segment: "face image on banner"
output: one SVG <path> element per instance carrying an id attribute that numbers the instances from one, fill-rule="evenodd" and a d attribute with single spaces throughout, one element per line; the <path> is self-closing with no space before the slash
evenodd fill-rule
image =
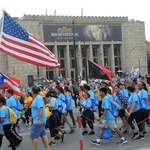
<path id="1" fill-rule="evenodd" d="M 86 38 L 91 40 L 92 41 L 109 41 L 113 40 L 116 41 L 116 40 L 120 41 L 122 39 L 121 36 L 121 27 L 119 26 L 114 26 L 98 25 L 87 25 L 89 26 L 85 27 L 84 32 L 84 34 Z"/>

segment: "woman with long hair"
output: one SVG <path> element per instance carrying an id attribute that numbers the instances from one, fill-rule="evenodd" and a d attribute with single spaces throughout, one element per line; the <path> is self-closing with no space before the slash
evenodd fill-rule
<path id="1" fill-rule="evenodd" d="M 128 86 L 128 88 L 127 89 L 130 96 L 128 100 L 129 104 L 130 109 L 131 108 L 129 113 L 128 114 L 128 123 L 130 126 L 132 130 L 133 134 L 132 140 L 133 139 L 137 139 L 137 138 L 141 139 L 145 139 L 143 132 L 142 123 L 142 113 L 143 113 L 141 108 L 139 104 L 139 99 L 138 95 L 135 92 L 135 88 L 131 87 L 133 86 Z M 133 123 L 133 122 L 134 118 L 136 122 L 139 130 L 139 134 L 135 129 L 135 127 Z"/>
<path id="2" fill-rule="evenodd" d="M 51 138 L 51 143 L 50 141 L 49 145 L 53 145 L 54 147 L 56 145 L 55 138 L 56 134 L 61 133 L 60 135 L 61 137 L 62 142 L 63 142 L 65 133 L 66 132 L 62 130 L 61 127 L 61 120 L 58 110 L 58 104 L 54 94 L 52 92 L 48 92 L 45 96 L 45 99 L 48 103 L 47 102 L 46 107 L 49 107 L 49 109 L 51 112 L 52 113 L 48 121 L 49 121 L 49 127 Z"/>

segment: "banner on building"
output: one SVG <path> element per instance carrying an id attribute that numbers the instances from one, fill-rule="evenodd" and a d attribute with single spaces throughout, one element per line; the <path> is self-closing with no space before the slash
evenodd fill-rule
<path id="1" fill-rule="evenodd" d="M 83 41 L 85 38 L 85 41 L 120 41 L 122 40 L 121 27 L 122 26 L 116 26 L 98 25 L 75 25 L 74 27 L 75 37 L 76 41 Z M 44 42 L 53 42 L 57 41 L 60 42 L 69 41 L 73 41 L 73 26 L 71 25 L 43 25 L 43 30 Z"/>

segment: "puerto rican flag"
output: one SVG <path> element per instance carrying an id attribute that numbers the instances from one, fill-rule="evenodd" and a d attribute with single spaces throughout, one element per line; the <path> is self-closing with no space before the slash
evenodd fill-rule
<path id="1" fill-rule="evenodd" d="M 18 86 L 20 82 L 18 79 L 11 77 L 7 76 L 0 72 L 0 87 L 7 87 L 8 89 L 12 89 L 15 95 L 22 96 L 23 95 L 20 90 Z"/>

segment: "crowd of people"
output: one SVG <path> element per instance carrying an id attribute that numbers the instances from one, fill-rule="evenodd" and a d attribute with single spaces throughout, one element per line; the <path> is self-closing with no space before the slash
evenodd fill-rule
<path id="1" fill-rule="evenodd" d="M 132 139 L 144 139 L 147 134 L 145 128 L 145 124 L 150 125 L 149 114 L 150 116 L 150 105 L 149 101 L 150 93 L 150 87 L 146 80 L 145 76 L 139 76 L 139 78 L 130 81 L 124 78 L 118 78 L 112 82 L 105 80 L 99 80 L 95 79 L 88 83 L 84 80 L 81 80 L 79 83 L 74 80 L 70 82 L 58 81 L 50 81 L 46 87 L 42 85 L 33 86 L 26 89 L 26 95 L 22 97 L 15 96 L 12 89 L 8 89 L 4 92 L 0 94 L 0 147 L 1 147 L 3 136 L 5 136 L 10 143 L 8 146 L 12 148 L 12 150 L 16 150 L 16 147 L 20 145 L 23 140 L 23 138 L 19 135 L 18 131 L 21 131 L 20 120 L 30 129 L 30 137 L 32 141 L 33 150 L 37 150 L 38 144 L 38 138 L 41 137 L 44 144 L 46 150 L 50 150 L 50 146 L 56 146 L 56 140 L 59 139 L 63 142 L 67 133 L 64 128 L 65 128 L 65 123 L 67 123 L 70 129 L 69 134 L 73 133 L 76 127 L 76 123 L 74 115 L 74 108 L 79 109 L 81 116 L 83 130 L 82 135 L 95 135 L 94 122 L 99 123 L 100 127 L 98 136 L 96 140 L 89 141 L 94 145 L 100 145 L 100 141 L 103 133 L 103 131 L 106 126 L 110 128 L 112 133 L 117 133 L 120 138 L 118 145 L 126 144 L 128 140 L 124 137 L 126 133 L 130 133 L 131 129 L 133 133 Z M 10 120 L 10 113 L 8 107 L 12 109 L 16 115 L 17 120 L 15 124 L 12 124 Z M 23 105 L 23 110 L 18 109 L 16 99 Z M 118 112 L 116 116 L 112 111 L 112 105 L 116 107 Z M 117 121 L 119 116 L 122 122 L 122 126 L 118 128 Z M 48 139 L 45 129 L 49 128 L 51 139 Z M 136 123 L 138 127 L 138 132 L 135 127 Z M 87 124 L 88 124 L 90 131 L 88 131 Z M 71 121 L 71 123 L 68 117 L 69 114 Z M 49 112 L 45 111 L 48 110 Z"/>

